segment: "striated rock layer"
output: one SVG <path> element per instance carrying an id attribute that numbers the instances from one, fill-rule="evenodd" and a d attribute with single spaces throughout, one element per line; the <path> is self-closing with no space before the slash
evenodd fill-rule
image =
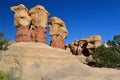
<path id="1" fill-rule="evenodd" d="M 50 44 L 52 47 L 57 48 L 55 47 L 60 48 L 64 49 L 64 39 L 60 36 L 52 36 L 52 38 Z"/>
<path id="2" fill-rule="evenodd" d="M 74 56 L 68 51 L 67 51 L 60 49 L 55 49 L 45 44 L 41 43 L 24 43 L 18 42 L 20 43 L 14 43 L 10 46 L 8 51 L 2 53 L 3 57 L 0 63 L 0 69 L 6 70 L 10 68 L 11 67 L 18 67 L 19 71 L 23 74 L 21 76 L 22 80 L 118 80 L 119 78 L 120 71 L 116 70 L 112 70 L 110 69 L 106 71 L 115 71 L 113 72 L 103 72 L 107 70 L 106 69 L 101 71 L 101 68 L 100 71 L 97 69 L 95 69 L 83 64 Z M 111 76 L 112 74 L 112 78 Z"/>
<path id="3" fill-rule="evenodd" d="M 17 32 L 16 35 L 16 42 L 31 42 L 32 41 L 31 34 L 29 28 L 30 27 L 19 27 Z"/>

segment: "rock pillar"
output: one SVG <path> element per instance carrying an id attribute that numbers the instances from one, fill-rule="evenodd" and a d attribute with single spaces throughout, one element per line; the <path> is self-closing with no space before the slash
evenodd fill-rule
<path id="1" fill-rule="evenodd" d="M 55 48 L 62 48 L 62 50 L 65 46 L 64 43 L 64 39 L 68 36 L 68 32 L 66 28 L 65 24 L 60 18 L 56 17 L 52 17 L 49 22 L 49 26 L 50 34 L 52 38 L 51 37 L 51 41 L 50 45 Z"/>
<path id="2" fill-rule="evenodd" d="M 47 12 L 48 11 L 44 9 L 46 8 L 42 7 L 44 6 L 38 5 L 34 7 L 29 10 L 29 14 L 32 20 L 32 28 L 34 29 L 31 29 L 32 39 L 33 40 L 36 42 L 39 42 L 46 43 L 46 28 L 47 26 L 49 13 Z"/>
<path id="3" fill-rule="evenodd" d="M 15 14 L 14 15 L 14 25 L 15 25 L 17 29 L 16 38 L 16 42 L 31 42 L 32 40 L 30 32 L 29 27 L 31 23 L 31 19 L 28 13 L 28 11 L 26 7 L 22 4 L 19 4 L 21 5 L 11 7 L 11 12 L 12 10 Z"/>

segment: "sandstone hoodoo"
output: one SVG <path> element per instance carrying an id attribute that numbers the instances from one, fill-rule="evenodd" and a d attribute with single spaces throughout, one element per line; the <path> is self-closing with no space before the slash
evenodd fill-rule
<path id="1" fill-rule="evenodd" d="M 29 42 L 33 39 L 31 39 L 31 34 L 29 28 L 31 23 L 31 19 L 28 13 L 28 9 L 22 4 L 19 4 L 21 5 L 11 7 L 11 10 L 15 13 L 14 16 L 14 25 L 15 25 L 17 29 L 16 38 L 16 42 Z"/>
<path id="2" fill-rule="evenodd" d="M 43 6 L 39 5 L 36 6 L 30 9 L 30 11 L 28 11 L 28 10 L 23 4 L 19 4 L 21 5 L 11 7 L 11 9 L 14 13 L 15 11 L 14 18 L 14 23 L 18 31 L 17 30 L 16 37 L 16 42 L 39 42 L 46 43 L 46 28 L 47 26 L 49 13 L 45 9 Z"/>
<path id="3" fill-rule="evenodd" d="M 93 50 L 101 45 L 102 40 L 101 36 L 97 35 L 93 35 L 93 36 L 88 37 L 90 38 L 85 38 L 78 40 L 77 40 L 73 43 L 69 43 L 71 44 L 66 45 L 66 49 L 68 50 L 68 48 L 69 48 L 72 53 L 74 55 L 83 55 L 87 56 L 91 55 L 91 53 Z M 68 47 L 68 46 L 68 45 L 70 46 Z"/>
<path id="4" fill-rule="evenodd" d="M 32 26 L 30 30 L 31 30 L 31 32 L 33 40 L 35 40 L 35 42 L 39 42 L 46 43 L 46 28 L 47 26 L 49 13 L 48 12 L 43 6 L 39 5 L 38 5 L 34 7 L 29 10 L 29 13 L 32 20 L 32 21 L 31 25 L 32 23 L 31 27 Z"/>
<path id="5" fill-rule="evenodd" d="M 56 17 L 52 17 L 49 22 L 49 26 L 50 34 L 52 37 L 50 45 L 55 48 L 62 48 L 63 49 L 65 45 L 64 44 L 64 39 L 68 36 L 68 32 L 66 28 L 65 24 L 60 18 Z"/>

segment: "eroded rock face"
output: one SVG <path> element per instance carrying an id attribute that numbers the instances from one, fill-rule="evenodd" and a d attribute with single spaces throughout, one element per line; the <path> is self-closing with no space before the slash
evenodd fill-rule
<path id="1" fill-rule="evenodd" d="M 37 27 L 35 28 L 30 28 L 31 35 L 32 39 L 32 41 L 37 42 L 46 43 L 46 28 L 42 27 Z"/>
<path id="2" fill-rule="evenodd" d="M 21 5 L 11 7 L 11 12 L 12 10 L 15 14 L 14 15 L 14 25 L 17 27 L 15 28 L 22 27 L 28 27 L 30 25 L 31 21 L 31 19 L 28 13 L 28 11 L 26 7 L 22 4 L 19 4 Z"/>
<path id="3" fill-rule="evenodd" d="M 48 18 L 49 14 L 47 10 L 44 9 L 46 8 L 42 7 L 44 6 L 38 5 L 34 7 L 29 10 L 29 14 L 32 20 L 31 30 L 32 40 L 36 41 L 34 42 L 39 42 L 46 43 L 46 27 L 48 22 Z"/>
<path id="4" fill-rule="evenodd" d="M 48 20 L 48 18 L 49 14 L 47 10 L 44 9 L 46 8 L 42 7 L 44 6 L 38 5 L 34 7 L 29 10 L 29 13 L 32 20 L 32 25 L 36 27 L 42 27 L 46 28 Z"/>
<path id="5" fill-rule="evenodd" d="M 50 45 L 55 48 L 60 48 L 64 49 L 64 39 L 60 36 L 55 36 L 57 35 L 53 36 L 52 37 L 52 41 L 51 39 Z"/>
<path id="6" fill-rule="evenodd" d="M 49 22 L 50 35 L 52 36 L 53 35 L 59 35 L 63 37 L 64 40 L 68 35 L 68 32 L 66 28 L 65 24 L 60 18 L 56 17 L 52 17 Z"/>
<path id="7" fill-rule="evenodd" d="M 120 72 L 119 70 L 102 68 L 98 69 L 99 68 L 92 68 L 80 62 L 86 61 L 84 60 L 87 59 L 83 56 L 76 56 L 76 57 L 70 54 L 70 52 L 63 50 L 59 49 L 55 49 L 51 47 L 48 45 L 41 43 L 25 43 L 20 42 L 22 43 L 14 43 L 9 46 L 9 50 L 2 52 L 2 58 L 0 62 L 0 70 L 8 71 L 10 69 L 11 71 L 11 69 L 15 71 L 15 73 L 14 77 L 18 77 L 22 80 L 119 80 L 120 76 Z"/>
<path id="8" fill-rule="evenodd" d="M 42 27 L 38 27 L 36 30 L 35 39 L 36 42 L 39 42 L 46 43 L 46 29 Z"/>
<path id="9" fill-rule="evenodd" d="M 101 45 L 102 40 L 101 36 L 97 35 L 93 35 L 93 36 L 88 37 L 90 38 L 84 38 L 79 40 L 73 41 L 75 42 L 68 45 L 70 45 L 69 48 L 70 48 L 73 55 L 83 55 L 87 56 L 91 55 L 91 54 L 93 50 Z"/>
<path id="10" fill-rule="evenodd" d="M 11 7 L 11 10 L 15 13 L 14 16 L 14 24 L 16 27 L 18 31 L 17 30 L 16 37 L 16 42 L 28 42 L 32 41 L 30 32 L 29 28 L 31 21 L 31 19 L 28 13 L 28 11 L 26 7 L 22 4 L 19 4 L 21 5 Z"/>
<path id="11" fill-rule="evenodd" d="M 54 47 L 59 48 L 63 48 L 64 44 L 64 39 L 68 36 L 68 32 L 64 23 L 60 18 L 56 17 L 52 17 L 49 22 L 49 28 L 51 37 L 52 35 L 51 46 Z M 59 44 L 61 45 L 58 45 Z"/>
<path id="12" fill-rule="evenodd" d="M 17 32 L 16 35 L 16 42 L 32 42 L 31 35 L 30 31 L 28 27 L 19 27 Z"/>
<path id="13" fill-rule="evenodd" d="M 46 28 L 48 20 L 49 13 L 48 13 L 43 6 L 39 5 L 38 5 L 34 7 L 28 12 L 28 10 L 23 4 L 19 4 L 21 5 L 11 7 L 11 9 L 14 13 L 15 11 L 14 18 L 14 23 L 18 31 L 17 30 L 16 37 L 16 42 L 39 42 L 46 43 Z"/>

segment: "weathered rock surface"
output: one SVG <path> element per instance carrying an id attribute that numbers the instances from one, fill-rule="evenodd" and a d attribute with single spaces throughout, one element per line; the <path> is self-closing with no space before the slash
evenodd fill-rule
<path id="1" fill-rule="evenodd" d="M 52 17 L 49 22 L 49 28 L 51 37 L 52 35 L 51 45 L 52 47 L 59 48 L 65 48 L 62 46 L 66 46 L 64 44 L 64 39 L 68 36 L 68 32 L 66 28 L 65 24 L 60 18 L 56 17 Z"/>
<path id="2" fill-rule="evenodd" d="M 11 9 L 14 13 L 15 11 L 14 18 L 14 23 L 18 31 L 17 30 L 16 37 L 16 42 L 39 42 L 46 43 L 46 25 L 47 27 L 49 13 L 45 9 L 43 6 L 39 5 L 38 5 L 34 7 L 28 12 L 28 10 L 23 4 L 19 4 L 21 5 L 11 7 Z"/>
<path id="3" fill-rule="evenodd" d="M 68 32 L 66 28 L 65 24 L 60 18 L 56 17 L 52 17 L 49 22 L 50 35 L 53 36 L 54 35 L 58 35 L 63 37 L 64 40 L 68 35 Z"/>
<path id="4" fill-rule="evenodd" d="M 32 40 L 29 28 L 31 21 L 31 19 L 28 13 L 28 11 L 26 7 L 22 4 L 19 4 L 21 5 L 11 7 L 11 10 L 15 13 L 14 16 L 14 25 L 15 25 L 17 29 L 16 38 L 16 42 L 31 42 Z"/>
<path id="5" fill-rule="evenodd" d="M 37 27 L 35 34 L 36 34 L 35 37 L 35 42 L 39 42 L 46 43 L 46 29 L 42 27 Z"/>
<path id="6" fill-rule="evenodd" d="M 46 29 L 43 27 L 38 27 L 34 28 L 30 28 L 31 37 L 33 42 L 37 42 L 46 43 Z"/>
<path id="7" fill-rule="evenodd" d="M 120 71 L 119 70 L 107 69 L 95 69 L 81 63 L 79 59 L 81 58 L 77 58 L 70 53 L 70 52 L 60 49 L 55 49 L 45 44 L 41 43 L 24 43 L 18 42 L 20 43 L 13 43 L 10 47 L 9 45 L 9 50 L 5 52 L 2 53 L 3 57 L 0 63 L 0 69 L 6 70 L 7 69 L 11 67 L 17 67 L 19 68 L 21 73 L 22 73 L 22 77 L 21 75 L 22 80 L 119 80 L 120 76 L 119 78 Z"/>
<path id="8" fill-rule="evenodd" d="M 36 27 L 42 27 L 46 28 L 48 22 L 48 18 L 49 14 L 47 10 L 42 6 L 40 5 L 38 5 L 34 7 L 29 10 L 29 13 L 32 20 L 32 25 Z"/>
<path id="9" fill-rule="evenodd" d="M 17 32 L 16 35 L 16 42 L 32 42 L 31 34 L 29 28 L 27 27 L 19 27 Z"/>
<path id="10" fill-rule="evenodd" d="M 74 54 L 72 55 L 78 55 L 85 54 L 83 55 L 87 56 L 91 55 L 92 51 L 96 48 L 100 46 L 102 41 L 102 37 L 98 35 L 95 35 L 91 36 L 89 38 L 85 38 L 78 40 L 76 40 L 72 43 L 68 44 L 70 49 L 72 50 L 70 51 Z"/>
<path id="11" fill-rule="evenodd" d="M 64 49 L 64 39 L 60 36 L 52 36 L 52 38 L 50 44 L 52 47 L 56 48 L 60 48 Z"/>
<path id="12" fill-rule="evenodd" d="M 90 38 L 84 38 L 79 41 L 83 42 L 84 45 L 84 42 L 88 42 L 89 44 L 88 43 L 87 48 L 96 48 L 101 45 L 102 39 L 102 37 L 98 35 L 94 35 L 92 36 L 88 37 Z"/>
<path id="13" fill-rule="evenodd" d="M 21 5 L 11 7 L 11 12 L 12 10 L 15 14 L 14 15 L 14 25 L 17 27 L 15 28 L 22 27 L 26 27 L 30 25 L 31 21 L 31 19 L 28 13 L 28 11 L 26 7 L 22 4 L 19 4 Z"/>
<path id="14" fill-rule="evenodd" d="M 31 27 L 32 29 L 31 30 L 32 40 L 36 41 L 34 42 L 39 42 L 46 43 L 46 29 L 48 21 L 48 18 L 49 14 L 47 10 L 44 9 L 46 8 L 42 7 L 44 6 L 38 5 L 34 7 L 29 10 L 29 14 L 32 20 L 32 21 L 31 25 L 32 23 Z"/>

